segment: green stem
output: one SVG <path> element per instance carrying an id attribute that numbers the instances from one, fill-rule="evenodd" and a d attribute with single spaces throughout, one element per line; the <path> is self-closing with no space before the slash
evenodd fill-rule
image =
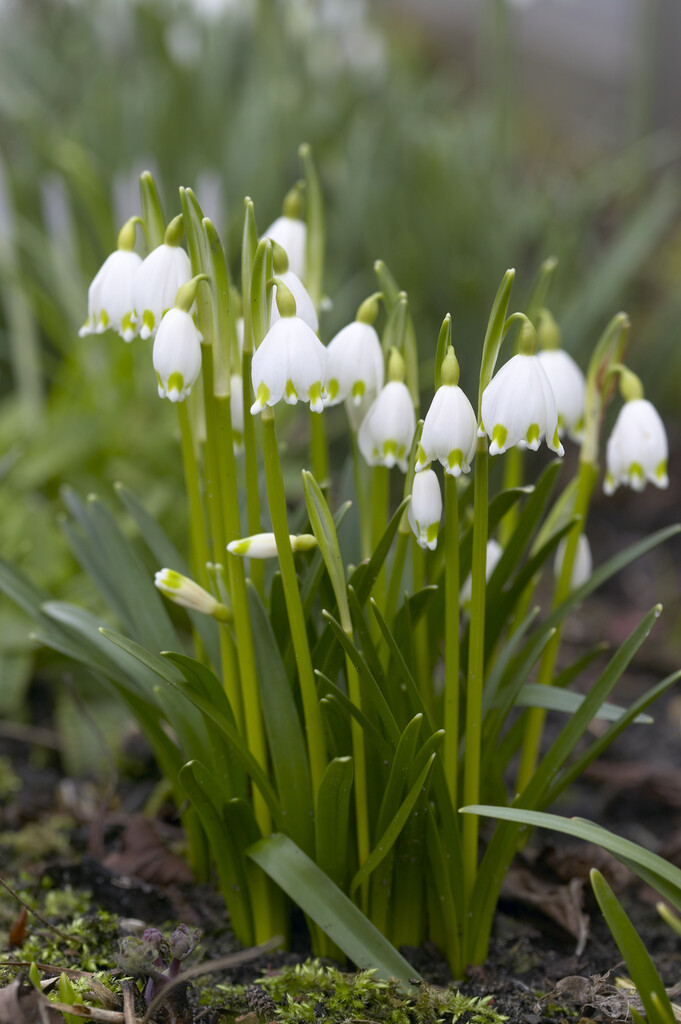
<path id="1" fill-rule="evenodd" d="M 242 359 L 242 378 L 244 421 L 244 449 L 246 484 L 247 514 L 247 535 L 254 535 L 262 532 L 260 504 L 258 461 L 254 418 L 249 412 L 252 401 L 251 372 L 252 351 L 244 349 Z M 251 579 L 263 602 L 265 598 L 264 563 L 253 560 L 250 567 Z"/>
<path id="2" fill-rule="evenodd" d="M 326 755 L 323 722 L 320 710 L 303 609 L 290 540 L 284 484 L 277 442 L 273 409 L 266 407 L 262 413 L 265 473 L 271 521 L 276 541 L 291 635 L 298 672 L 303 708 L 314 800 L 326 767 Z"/>
<path id="3" fill-rule="evenodd" d="M 361 556 L 364 561 L 371 556 L 371 539 L 372 523 L 369 513 L 367 500 L 366 473 L 366 465 L 360 454 L 355 430 L 350 431 L 353 466 L 353 473 L 358 510 L 360 533 Z"/>
<path id="4" fill-rule="evenodd" d="M 523 477 L 523 451 L 517 446 L 513 446 L 505 455 L 503 490 L 509 490 L 521 486 Z M 517 526 L 519 513 L 518 503 L 515 503 L 504 516 L 499 525 L 499 542 L 504 549 Z"/>
<path id="5" fill-rule="evenodd" d="M 370 840 L 367 792 L 366 755 L 363 730 L 360 724 L 353 718 L 351 722 L 351 730 L 354 766 L 354 789 L 357 832 L 358 864 L 363 865 L 370 855 Z M 353 704 L 361 710 L 361 698 L 358 672 L 348 656 L 346 656 L 346 669 L 349 697 Z M 369 887 L 369 879 L 365 880 L 360 889 L 360 904 L 364 913 L 368 913 Z M 352 629 L 347 634 L 352 638 Z"/>
<path id="6" fill-rule="evenodd" d="M 411 534 L 411 530 L 404 532 L 400 528 L 398 532 L 396 549 L 387 590 L 385 613 L 386 621 L 391 628 L 394 620 L 398 604 L 404 569 Z"/>
<path id="7" fill-rule="evenodd" d="M 186 401 L 177 402 L 185 480 L 189 503 L 190 525 L 190 538 L 193 563 L 193 571 L 201 585 L 209 590 L 209 583 L 206 565 L 209 560 L 209 552 L 201 498 L 198 467 L 196 459 L 189 415 Z"/>
<path id="8" fill-rule="evenodd" d="M 456 810 L 458 806 L 458 769 L 460 689 L 459 684 L 460 658 L 460 617 L 459 598 L 460 590 L 458 497 L 456 478 L 445 472 L 445 664 L 443 764 L 452 806 Z"/>
<path id="9" fill-rule="evenodd" d="M 414 652 L 416 680 L 421 697 L 429 715 L 433 715 L 433 692 L 430 668 L 430 655 L 427 617 L 423 616 L 414 628 Z M 415 593 L 422 589 L 426 582 L 426 552 L 414 541 L 413 548 L 412 570 L 413 574 L 413 588 Z"/>
<path id="10" fill-rule="evenodd" d="M 371 532 L 371 548 L 375 550 L 387 526 L 389 510 L 389 469 L 384 466 L 377 466 L 373 468 L 372 479 Z M 385 569 L 383 566 L 374 585 L 373 594 L 380 611 L 384 612 L 385 602 Z"/>
<path id="11" fill-rule="evenodd" d="M 470 617 L 464 766 L 463 801 L 465 805 L 479 802 L 482 702 L 484 678 L 484 657 L 486 586 L 486 556 L 488 533 L 488 461 L 487 438 L 478 438 L 475 460 L 473 541 L 472 554 L 472 591 Z M 462 848 L 466 902 L 470 905 L 477 872 L 479 818 L 475 815 L 465 815 L 462 827 Z"/>
<path id="12" fill-rule="evenodd" d="M 213 558 L 216 563 L 222 563 L 224 557 L 225 541 L 223 526 L 222 496 L 220 492 L 219 477 L 219 450 L 217 446 L 214 389 L 213 345 L 203 345 L 202 352 L 203 393 L 206 431 L 205 462 L 205 496 L 213 542 Z"/>
<path id="13" fill-rule="evenodd" d="M 589 462 L 580 461 L 579 473 L 573 513 L 581 517 L 568 535 L 560 576 L 555 587 L 552 608 L 557 609 L 570 595 L 572 573 L 580 535 L 583 531 L 591 498 L 597 477 L 597 468 Z M 530 708 L 527 713 L 520 763 L 516 785 L 516 792 L 521 793 L 534 775 L 539 755 L 546 711 L 540 708 Z M 556 662 L 562 638 L 562 626 L 559 625 L 546 646 L 540 664 L 537 682 L 548 686 L 553 682 Z"/>
<path id="14" fill-rule="evenodd" d="M 324 416 L 310 411 L 309 413 L 311 426 L 310 457 L 313 475 L 323 490 L 327 490 L 330 480 L 328 449 L 325 420 Z"/>

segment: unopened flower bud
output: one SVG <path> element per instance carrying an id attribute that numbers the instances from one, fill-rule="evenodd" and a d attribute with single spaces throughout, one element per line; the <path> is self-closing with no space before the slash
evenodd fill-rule
<path id="1" fill-rule="evenodd" d="M 214 617 L 220 621 L 228 621 L 232 618 L 229 609 L 193 580 L 171 569 L 165 568 L 156 572 L 154 582 L 156 587 L 167 597 L 178 605 L 197 612 Z"/>
<path id="2" fill-rule="evenodd" d="M 274 533 L 262 533 L 232 541 L 227 546 L 227 551 L 234 555 L 251 558 L 262 559 L 277 557 L 278 552 Z M 295 552 L 309 550 L 317 544 L 316 538 L 310 534 L 290 535 L 291 548 Z"/>
<path id="3" fill-rule="evenodd" d="M 408 519 L 420 547 L 434 550 L 437 545 L 438 531 L 442 513 L 442 499 L 439 482 L 433 470 L 428 469 L 414 475 L 411 500 L 408 510 Z"/>

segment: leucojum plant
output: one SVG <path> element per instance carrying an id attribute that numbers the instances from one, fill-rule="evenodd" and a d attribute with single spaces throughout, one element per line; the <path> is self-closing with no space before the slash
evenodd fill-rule
<path id="1" fill-rule="evenodd" d="M 180 212 L 167 224 L 151 175 L 141 178 L 141 216 L 131 218 L 90 288 L 85 344 L 114 344 L 111 329 L 138 347 L 151 340 L 162 414 L 178 416 L 189 516 L 188 557 L 177 551 L 137 497 L 121 485 L 117 495 L 140 531 L 132 543 L 104 502 L 65 490 L 66 531 L 74 552 L 111 606 L 118 632 L 77 606 L 52 601 L 5 564 L 0 578 L 5 591 L 36 617 L 39 641 L 81 662 L 129 705 L 173 790 L 196 877 L 205 878 L 214 864 L 236 936 L 246 945 L 289 933 L 290 899 L 305 911 L 315 953 L 340 955 L 407 983 L 416 973 L 395 948 L 431 939 L 446 953 L 455 976 L 485 959 L 501 881 L 524 835 L 519 822 L 501 822 L 482 848 L 479 817 L 493 806 L 540 813 L 631 723 L 646 723 L 646 708 L 679 677 L 666 678 L 625 709 L 607 699 L 658 617 L 655 606 L 604 665 L 585 697 L 567 688 L 603 651 L 601 644 L 573 661 L 558 658 L 565 618 L 614 573 L 671 536 L 676 527 L 661 530 L 591 571 L 583 528 L 598 475 L 603 412 L 619 385 L 624 403 L 607 446 L 605 488 L 666 486 L 667 441 L 660 418 L 623 362 L 630 322 L 617 314 L 595 345 L 586 378 L 560 346 L 559 330 L 546 305 L 555 260 L 543 264 L 525 310 L 508 314 L 514 271 L 504 274 L 483 336 L 476 406 L 461 391 L 450 315 L 445 316 L 435 349 L 435 394 L 421 422 L 416 335 L 407 299 L 382 261 L 376 264 L 378 288 L 327 346 L 318 337 L 323 297 L 324 224 L 321 190 L 308 146 L 301 149 L 304 178 L 286 197 L 283 215 L 259 238 L 252 201 L 246 200 L 238 292 L 219 236 L 190 189 L 180 189 Z M 347 446 L 359 522 L 354 531 L 326 439 L 328 408 L 345 403 Z M 287 501 L 280 436 L 306 428 L 309 442 L 298 505 Z M 576 476 L 555 496 L 565 435 L 582 440 Z M 543 614 L 535 602 L 537 583 L 556 564 L 552 606 Z M 186 637 L 160 595 L 187 609 L 195 651 L 187 654 Z M 537 474 L 521 464 L 543 441 L 556 456 Z M 565 723 L 545 752 L 541 742 L 546 710 L 562 715 Z M 507 461 L 502 487 L 490 487 L 490 464 Z M 595 738 L 586 731 L 595 717 L 607 723 Z M 143 260 L 134 250 L 143 234 L 149 252 Z M 357 543 L 362 555 L 353 567 L 347 553 Z M 524 468 L 537 478 L 531 486 L 521 484 Z M 496 370 L 503 344 L 512 357 Z M 160 568 L 152 582 L 149 559 Z"/>

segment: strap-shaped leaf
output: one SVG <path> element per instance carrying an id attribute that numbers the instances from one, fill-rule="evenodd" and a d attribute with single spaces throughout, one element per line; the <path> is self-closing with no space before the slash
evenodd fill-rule
<path id="1" fill-rule="evenodd" d="M 382 757 L 388 761 L 392 756 L 394 748 L 383 736 L 362 710 L 341 690 L 330 680 L 320 672 L 315 669 L 315 674 L 321 682 L 320 690 L 323 694 L 334 699 L 340 705 L 350 718 L 354 718 L 362 727 L 372 746 L 376 747 Z"/>
<path id="2" fill-rule="evenodd" d="M 347 880 L 348 866 L 350 812 L 350 800 L 353 777 L 353 764 L 351 756 L 336 757 L 328 763 L 317 793 L 315 824 L 315 835 L 316 863 L 340 888 L 344 888 Z"/>
<path id="3" fill-rule="evenodd" d="M 406 987 L 420 977 L 415 970 L 317 865 L 286 836 L 277 834 L 256 843 L 247 853 L 335 943 L 361 969 L 373 968 L 380 979 L 387 980 L 394 977 Z"/>
<path id="4" fill-rule="evenodd" d="M 384 791 L 376 827 L 377 834 L 380 835 L 385 831 L 400 805 L 407 781 L 410 766 L 413 760 L 424 716 L 418 714 L 407 725 L 403 731 L 394 755 L 387 784 Z"/>
<path id="5" fill-rule="evenodd" d="M 303 470 L 303 483 L 306 505 L 311 525 L 327 569 L 338 607 L 341 624 L 344 631 L 351 636 L 352 630 L 352 623 L 349 610 L 344 569 L 333 519 L 325 498 L 317 482 L 309 471 Z"/>
<path id="6" fill-rule="evenodd" d="M 646 1012 L 649 1022 L 656 1024 L 676 1024 L 676 1018 L 662 981 L 641 939 L 637 933 L 629 918 L 601 873 L 595 868 L 590 871 L 591 883 L 597 900 L 636 987 Z"/>
<path id="7" fill-rule="evenodd" d="M 503 338 L 503 330 L 515 273 L 514 269 L 508 269 L 505 274 L 497 291 L 490 314 L 483 345 L 478 402 L 478 419 L 480 416 L 482 395 L 491 380 Z"/>
<path id="8" fill-rule="evenodd" d="M 517 706 L 528 707 L 537 707 L 572 714 L 577 711 L 584 701 L 584 695 L 552 686 L 547 686 L 535 683 L 527 683 L 522 686 L 518 694 L 515 702 Z M 594 720 L 616 721 L 626 713 L 626 709 L 620 706 L 605 701 L 594 715 Z M 643 714 L 636 716 L 633 721 L 637 724 L 651 724 L 654 720 L 648 715 Z"/>

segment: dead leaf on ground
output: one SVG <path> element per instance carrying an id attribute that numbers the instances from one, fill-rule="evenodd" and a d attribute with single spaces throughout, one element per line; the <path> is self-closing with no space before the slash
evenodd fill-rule
<path id="1" fill-rule="evenodd" d="M 176 884 L 190 884 L 194 881 L 192 873 L 186 862 L 168 849 L 156 830 L 153 823 L 141 814 L 131 816 L 125 827 L 122 850 L 108 855 L 103 862 L 110 869 L 122 875 L 131 875 L 155 885 L 164 886 Z"/>
<path id="2" fill-rule="evenodd" d="M 594 866 L 602 873 L 615 892 L 622 892 L 635 877 L 633 872 L 600 846 L 590 843 L 580 843 L 559 848 L 547 843 L 539 853 L 535 863 L 540 866 L 549 868 L 560 880 L 567 881 L 576 878 L 588 880 L 590 871 Z"/>
<path id="3" fill-rule="evenodd" d="M 27 907 L 22 907 L 17 917 L 9 930 L 9 949 L 22 946 L 25 941 L 27 933 Z"/>
<path id="4" fill-rule="evenodd" d="M 584 879 L 574 878 L 567 884 L 555 884 L 541 878 L 529 868 L 518 865 L 509 870 L 502 888 L 502 896 L 514 899 L 539 910 L 555 922 L 577 940 L 576 955 L 581 955 L 585 946 L 589 929 L 589 917 L 582 910 Z"/>
<path id="5" fill-rule="evenodd" d="M 588 1010 L 588 1015 L 608 1024 L 633 1020 L 629 1008 L 632 1004 L 637 1008 L 641 1005 L 637 994 L 624 991 L 608 981 L 610 972 L 602 976 L 595 975 L 589 978 L 578 976 L 570 976 L 560 980 L 552 991 L 544 995 L 534 1007 L 536 1013 L 541 1012 L 543 1003 L 557 1003 L 577 1007 L 582 1015 Z"/>
<path id="6" fill-rule="evenodd" d="M 0 990 L 0 1024 L 64 1024 L 64 1018 L 61 1013 L 46 1003 L 41 993 L 30 983 L 18 979 Z"/>
<path id="7" fill-rule="evenodd" d="M 681 770 L 665 765 L 631 761 L 598 761 L 589 766 L 584 775 L 589 779 L 612 784 L 620 789 L 639 789 L 642 795 L 674 809 L 681 809 Z"/>

